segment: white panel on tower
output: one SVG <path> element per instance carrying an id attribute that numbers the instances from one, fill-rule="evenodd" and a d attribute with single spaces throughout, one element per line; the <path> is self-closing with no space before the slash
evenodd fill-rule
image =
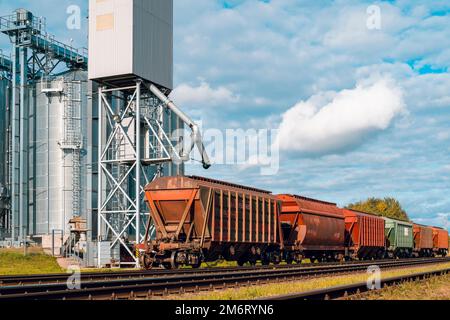
<path id="1" fill-rule="evenodd" d="M 89 79 L 111 83 L 125 85 L 132 84 L 137 77 L 168 89 L 173 89 L 173 0 L 89 0 Z"/>

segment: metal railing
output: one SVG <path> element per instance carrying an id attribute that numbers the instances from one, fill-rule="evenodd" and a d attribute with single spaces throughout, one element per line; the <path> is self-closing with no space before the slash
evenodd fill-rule
<path id="1" fill-rule="evenodd" d="M 87 64 L 88 60 L 87 55 L 87 48 L 82 48 L 78 49 L 72 46 L 56 40 L 54 36 L 46 32 L 46 20 L 42 17 L 36 17 L 28 12 L 24 12 L 0 17 L 0 32 L 15 37 L 16 44 L 20 46 L 30 46 L 35 50 L 44 53 L 50 51 L 54 54 L 54 58 L 87 70 Z"/>

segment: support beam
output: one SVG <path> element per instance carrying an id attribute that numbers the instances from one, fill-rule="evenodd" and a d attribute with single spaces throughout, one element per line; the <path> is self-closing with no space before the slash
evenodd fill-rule
<path id="1" fill-rule="evenodd" d="M 141 209 L 141 188 L 144 186 L 141 186 L 141 167 L 143 158 L 141 154 L 142 153 L 141 142 L 141 82 L 137 80 L 135 93 L 136 97 L 135 116 L 136 117 L 135 124 L 135 131 L 136 129 L 135 138 L 136 161 L 135 176 L 135 194 L 136 214 L 135 218 L 136 222 L 136 232 L 135 243 L 138 244 L 140 243 L 140 228 L 142 216 Z M 139 264 L 138 253 L 136 256 L 136 267 L 139 268 Z"/>
<path id="2" fill-rule="evenodd" d="M 144 204 L 144 186 L 162 173 L 161 167 L 166 164 L 172 164 L 172 159 L 169 155 L 167 150 L 175 149 L 164 130 L 156 111 L 160 107 L 160 103 L 144 85 L 137 78 L 135 86 L 119 88 L 101 87 L 98 92 L 100 122 L 99 135 L 99 158 L 98 169 L 100 174 L 98 182 L 99 195 L 98 204 L 99 266 L 101 266 L 100 240 L 111 242 L 111 251 L 115 245 L 122 245 L 133 259 L 135 266 L 139 268 L 139 261 L 138 252 L 133 250 L 134 245 L 141 243 L 142 238 L 147 236 L 141 235 L 141 229 L 145 219 L 144 210 L 148 210 Z M 150 155 L 146 155 L 144 149 L 151 149 Z M 115 99 L 121 96 L 128 99 Z"/>
<path id="3" fill-rule="evenodd" d="M 101 251 L 102 231 L 102 214 L 100 208 L 102 207 L 103 199 L 103 188 L 102 190 L 103 183 L 102 179 L 103 175 L 103 171 L 101 167 L 101 160 L 103 151 L 101 147 L 103 135 L 101 134 L 103 131 L 103 118 L 102 95 L 103 95 L 102 88 L 99 86 L 97 94 L 98 94 L 98 181 L 97 190 L 98 194 L 97 197 L 97 238 L 97 265 L 99 269 L 103 266 L 101 264 L 102 260 Z"/>
<path id="4" fill-rule="evenodd" d="M 19 59 L 19 49 L 13 44 L 13 53 L 12 57 L 13 61 L 12 76 L 12 104 L 11 108 L 12 116 L 12 122 L 11 126 L 12 130 L 11 137 L 12 135 L 12 160 L 10 173 L 11 203 L 11 236 L 13 241 L 17 239 L 19 235 L 18 233 L 19 229 L 19 175 L 20 170 L 19 165 L 20 158 L 19 157 L 20 152 L 18 150 L 20 134 L 19 132 L 20 128 L 20 120 L 19 122 L 20 114 L 19 112 L 20 108 L 20 101 L 18 93 L 18 87 L 20 86 Z"/>

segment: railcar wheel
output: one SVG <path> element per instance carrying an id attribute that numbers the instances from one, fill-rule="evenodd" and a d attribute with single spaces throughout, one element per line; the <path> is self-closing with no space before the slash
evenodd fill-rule
<path id="1" fill-rule="evenodd" d="M 262 252 L 261 257 L 261 264 L 264 266 L 266 266 L 270 264 L 270 259 L 267 253 L 266 252 Z"/>
<path id="2" fill-rule="evenodd" d="M 161 267 L 166 270 L 170 270 L 171 268 L 171 263 L 163 263 L 162 262 Z"/>
<path id="3" fill-rule="evenodd" d="M 303 254 L 296 254 L 295 257 L 295 259 L 294 259 L 297 264 L 301 264 L 303 262 L 304 256 Z"/>
<path id="4" fill-rule="evenodd" d="M 242 267 L 243 266 L 244 266 L 247 261 L 247 260 L 243 258 L 239 258 L 237 261 L 238 266 Z"/>
<path id="5" fill-rule="evenodd" d="M 175 251 L 173 252 L 172 252 L 170 260 L 170 268 L 173 269 L 178 269 L 179 267 L 179 265 L 176 260 L 177 256 L 178 253 Z"/>
<path id="6" fill-rule="evenodd" d="M 272 263 L 275 265 L 279 265 L 281 262 L 281 257 L 280 255 L 275 253 L 275 254 L 272 255 Z"/>
<path id="7" fill-rule="evenodd" d="M 142 267 L 146 270 L 151 270 L 153 267 L 154 259 L 148 254 L 144 254 L 140 257 L 140 261 L 141 267 Z"/>

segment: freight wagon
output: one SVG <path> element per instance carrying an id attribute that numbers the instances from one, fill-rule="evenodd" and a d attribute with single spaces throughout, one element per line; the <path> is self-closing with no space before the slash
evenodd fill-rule
<path id="1" fill-rule="evenodd" d="M 241 266 L 247 262 L 254 266 L 259 259 L 265 265 L 270 263 L 279 264 L 283 259 L 288 263 L 300 262 L 305 258 L 322 261 L 332 261 L 346 259 L 376 259 L 386 257 L 406 258 L 416 256 L 448 255 L 448 234 L 446 230 L 419 225 L 357 211 L 339 208 L 336 204 L 295 195 L 283 194 L 276 196 L 268 191 L 206 178 L 178 176 L 159 178 L 145 187 L 145 194 L 151 217 L 148 222 L 143 243 L 136 246 L 139 251 L 141 266 L 147 269 L 157 266 L 168 268 L 176 268 L 187 265 L 197 268 L 204 262 L 211 262 L 223 258 L 230 261 L 235 261 Z M 149 235 L 154 223 L 157 237 L 150 239 Z"/>
<path id="2" fill-rule="evenodd" d="M 413 225 L 414 239 L 414 256 L 419 257 L 428 257 L 432 256 L 433 248 L 433 229 L 430 227 L 422 225 L 415 224 Z"/>
<path id="3" fill-rule="evenodd" d="M 413 232 L 413 224 L 408 222 L 388 218 L 384 217 L 385 223 L 386 247 L 386 254 L 388 258 L 407 258 L 412 256 L 413 251 L 414 247 Z"/>
<path id="4" fill-rule="evenodd" d="M 346 238 L 345 242 L 346 250 L 346 256 L 355 259 L 383 258 L 385 253 L 385 223 L 383 218 L 370 214 L 354 210 L 342 209 L 345 217 L 345 226 Z"/>
<path id="5" fill-rule="evenodd" d="M 433 232 L 433 254 L 436 255 L 440 255 L 444 257 L 448 255 L 449 241 L 449 236 L 447 231 L 441 228 L 435 227 L 432 228 Z"/>
<path id="6" fill-rule="evenodd" d="M 141 265 L 148 269 L 154 266 L 162 265 L 167 268 L 176 268 L 181 265 L 189 265 L 195 267 L 199 267 L 202 261 L 215 261 L 221 257 L 230 260 L 237 261 L 239 265 L 249 262 L 255 265 L 257 260 L 261 260 L 263 264 L 273 263 L 277 264 L 281 262 L 282 238 L 279 221 L 280 201 L 268 191 L 248 187 L 194 176 L 186 177 L 163 177 L 151 183 L 145 188 L 146 200 L 150 209 L 150 214 L 156 228 L 156 240 L 148 240 L 150 225 L 148 225 L 143 245 L 138 248 L 142 250 L 141 259 Z"/>
<path id="7" fill-rule="evenodd" d="M 278 199 L 282 200 L 282 206 L 280 218 L 283 233 L 285 253 L 284 256 L 287 263 L 291 263 L 295 261 L 299 264 L 304 258 L 308 258 L 312 261 L 317 259 L 320 261 L 331 261 L 342 260 L 344 257 L 344 248 L 345 226 L 344 216 L 341 209 L 336 204 L 294 195 L 278 195 Z"/>

